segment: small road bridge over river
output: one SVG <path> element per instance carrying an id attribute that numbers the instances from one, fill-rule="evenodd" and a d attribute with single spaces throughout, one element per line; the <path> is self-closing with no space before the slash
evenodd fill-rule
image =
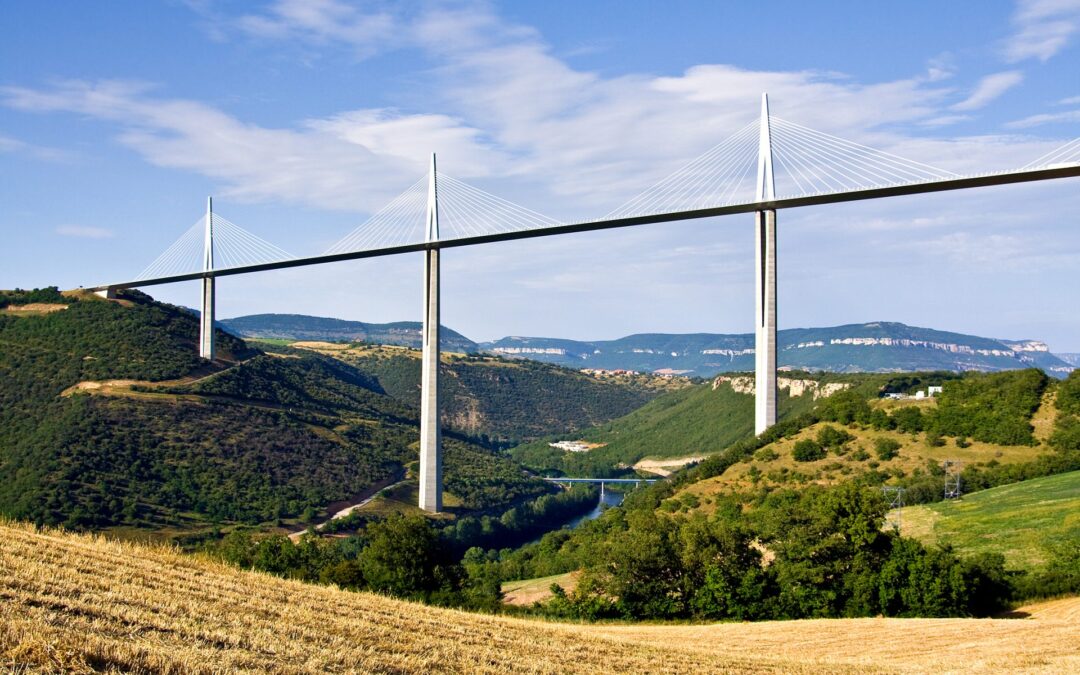
<path id="1" fill-rule="evenodd" d="M 964 176 L 821 132 L 770 114 L 767 95 L 762 95 L 760 117 L 680 169 L 605 216 L 564 223 L 491 194 L 438 171 L 432 154 L 429 173 L 323 254 L 298 258 L 218 215 L 208 199 L 205 215 L 135 279 L 90 287 L 105 296 L 122 289 L 198 280 L 202 286 L 199 355 L 214 359 L 215 282 L 218 277 L 416 252 L 424 253 L 420 478 L 419 508 L 437 513 L 442 507 L 442 460 L 439 407 L 440 256 L 443 250 L 479 244 L 740 214 L 755 214 L 755 431 L 760 433 L 776 422 L 777 213 L 784 209 L 1065 178 L 1080 176 L 1080 137 L 1015 170 Z"/>
<path id="2" fill-rule="evenodd" d="M 589 484 L 599 484 L 601 489 L 601 497 L 603 497 L 606 484 L 614 484 L 618 485 L 633 484 L 635 487 L 642 483 L 652 484 L 663 479 L 629 478 L 588 478 L 566 477 L 546 477 L 542 480 L 567 486 L 584 483 Z"/>

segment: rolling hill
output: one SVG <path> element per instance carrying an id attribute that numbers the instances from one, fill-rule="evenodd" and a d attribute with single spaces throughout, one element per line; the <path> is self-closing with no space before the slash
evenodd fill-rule
<path id="1" fill-rule="evenodd" d="M 720 452 L 732 444 L 753 434 L 754 422 L 753 377 L 736 375 L 725 376 L 663 395 L 625 416 L 566 437 L 589 442 L 595 447 L 587 452 L 569 452 L 553 447 L 546 441 L 525 444 L 512 449 L 512 455 L 527 466 L 542 472 L 559 472 L 571 475 L 611 475 L 616 467 L 632 465 L 646 458 L 659 460 L 709 456 Z M 824 395 L 855 386 L 868 394 L 887 380 L 884 376 L 864 375 L 789 373 L 778 379 L 778 406 L 780 420 L 808 412 Z"/>
<path id="2" fill-rule="evenodd" d="M 345 342 L 359 342 L 406 346 L 416 348 L 421 347 L 421 323 L 406 321 L 380 324 L 304 315 L 284 314 L 260 314 L 243 316 L 219 321 L 221 327 L 239 337 L 312 341 Z M 470 353 L 478 351 L 477 343 L 444 326 L 440 333 L 442 348 L 448 351 Z"/>
<path id="3" fill-rule="evenodd" d="M 341 362 L 317 354 L 277 357 L 258 353 L 233 336 L 219 332 L 222 359 L 209 366 L 196 357 L 197 319 L 181 308 L 164 305 L 139 292 L 127 292 L 111 302 L 89 294 L 56 295 L 52 303 L 19 304 L 20 312 L 0 314 L 0 514 L 39 522 L 89 528 L 124 527 L 175 533 L 239 523 L 272 525 L 319 513 L 326 505 L 362 494 L 404 472 L 416 459 L 418 434 L 416 409 L 386 394 L 374 379 Z M 492 508 L 548 492 L 550 488 L 523 475 L 518 464 L 467 441 L 450 438 L 446 442 L 445 485 L 465 510 Z M 15 301 L 36 296 L 14 294 Z"/>
<path id="4" fill-rule="evenodd" d="M 552 434 L 569 433 L 628 414 L 664 392 L 681 389 L 691 384 L 684 378 L 666 378 L 644 375 L 591 375 L 575 370 L 535 361 L 476 355 L 443 354 L 440 382 L 443 424 L 448 428 L 475 438 L 484 437 L 500 443 L 513 443 Z M 420 351 L 408 348 L 319 342 L 296 342 L 291 345 L 297 354 L 316 353 L 339 360 L 367 374 L 387 393 L 406 404 L 418 408 L 420 401 Z"/>
<path id="5" fill-rule="evenodd" d="M 1035 570 L 1044 569 L 1053 548 L 1071 541 L 1075 549 L 1080 547 L 1080 471 L 1038 478 L 979 491 L 957 500 L 906 507 L 900 513 L 901 532 L 928 544 L 948 544 L 965 553 L 991 551 L 1003 554 L 1010 566 L 1017 569 Z"/>
<path id="6" fill-rule="evenodd" d="M 834 673 L 947 671 L 962 663 L 964 672 L 1070 673 L 1080 668 L 1077 627 L 1080 602 L 1075 598 L 1020 609 L 1028 619 L 850 619 L 696 625 L 573 625 L 473 614 L 276 578 L 177 553 L 174 549 L 145 546 L 0 522 L 0 598 L 0 665 L 13 671 L 240 672 L 475 672 L 592 673 L 599 667 L 616 672 Z M 78 559 L 78 566 L 57 562 Z"/>

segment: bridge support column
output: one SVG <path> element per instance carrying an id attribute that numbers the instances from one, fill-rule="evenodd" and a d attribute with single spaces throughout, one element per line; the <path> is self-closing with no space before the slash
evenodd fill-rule
<path id="1" fill-rule="evenodd" d="M 94 291 L 95 295 L 107 299 L 116 299 L 118 293 L 117 289 L 113 287 L 110 287 L 104 290 Z"/>
<path id="2" fill-rule="evenodd" d="M 755 263 L 755 432 L 758 436 L 775 423 L 777 418 L 776 359 L 777 304 L 776 209 L 764 209 L 756 212 Z M 768 98 L 763 92 L 761 102 L 761 113 L 759 131 L 759 154 L 757 188 L 757 198 L 760 203 L 775 200 L 775 193 Z"/>
<path id="3" fill-rule="evenodd" d="M 207 276 L 202 279 L 202 290 L 200 312 L 199 352 L 201 359 L 214 360 L 216 353 L 214 335 L 215 303 L 215 277 Z M 212 198 L 208 197 L 205 221 L 204 252 L 203 272 L 209 272 L 213 270 L 213 223 Z"/>
<path id="4" fill-rule="evenodd" d="M 776 423 L 777 377 L 776 336 L 777 331 L 776 272 L 776 213 L 774 209 L 756 212 L 756 251 L 755 262 L 756 296 L 755 365 L 755 433 L 759 435 Z"/>
<path id="5" fill-rule="evenodd" d="M 424 284 L 424 307 L 422 337 L 421 417 L 420 426 L 419 509 L 438 514 L 442 509 L 442 455 L 439 396 L 440 336 L 440 297 L 439 248 L 433 247 L 425 251 Z M 430 168 L 426 239 L 429 244 L 438 242 L 438 217 L 435 155 L 432 155 Z"/>

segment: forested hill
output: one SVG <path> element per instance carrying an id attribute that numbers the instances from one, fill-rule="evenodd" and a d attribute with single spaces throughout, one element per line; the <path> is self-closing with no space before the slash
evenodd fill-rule
<path id="1" fill-rule="evenodd" d="M 111 302 L 89 294 L 62 295 L 4 293 L 0 325 L 0 515 L 77 527 L 125 526 L 182 529 L 209 523 L 270 523 L 318 513 L 323 507 L 397 476 L 416 460 L 417 416 L 414 408 L 386 394 L 373 379 L 345 364 L 313 354 L 298 359 L 261 355 L 230 334 L 217 332 L 224 359 L 208 367 L 196 355 L 197 319 L 184 309 L 158 303 L 134 290 Z M 445 459 L 446 488 L 465 509 L 491 508 L 546 491 L 546 486 L 523 476 L 520 466 L 472 444 L 450 438 Z"/>
<path id="2" fill-rule="evenodd" d="M 258 314 L 226 319 L 219 322 L 222 327 L 236 335 L 247 338 L 298 340 L 361 342 L 405 346 L 416 348 L 421 346 L 421 322 L 402 321 L 382 324 L 293 314 Z M 441 329 L 441 346 L 446 351 L 472 353 L 478 350 L 477 343 L 444 326 Z"/>
<path id="3" fill-rule="evenodd" d="M 626 415 L 664 392 L 691 386 L 687 379 L 625 374 L 587 374 L 580 371 L 529 360 L 473 355 L 444 354 L 441 369 L 441 414 L 445 427 L 473 437 L 509 443 L 555 434 L 570 433 Z M 297 342 L 289 353 L 317 353 L 327 355 L 353 366 L 373 378 L 384 391 L 408 405 L 420 406 L 420 351 L 411 349 L 355 344 L 335 344 L 316 342 Z"/>
<path id="4" fill-rule="evenodd" d="M 1003 373 L 850 375 L 849 387 L 820 398 L 801 414 L 791 414 L 757 438 L 751 434 L 663 481 L 631 491 L 621 506 L 572 531 L 551 532 L 536 543 L 499 557 L 504 579 L 533 579 L 573 573 L 573 589 L 555 589 L 544 610 L 553 617 L 709 621 L 854 616 L 979 616 L 1000 611 L 1009 600 L 1080 593 L 1080 531 L 1070 519 L 1069 490 L 1080 467 L 1080 371 L 1056 382 L 1034 368 Z M 624 430 L 641 429 L 629 441 L 660 440 L 665 419 L 697 420 L 703 426 L 726 407 L 719 403 L 733 395 L 749 400 L 747 382 L 725 376 L 715 386 L 672 394 L 601 430 L 609 444 L 584 455 L 618 447 Z M 950 510 L 982 519 L 981 526 L 969 519 L 967 536 L 935 541 L 936 519 L 920 524 L 909 510 L 900 525 L 890 507 L 940 501 L 959 490 L 964 499 L 949 503 Z M 1013 484 L 1028 495 L 1006 513 L 1005 499 L 977 496 L 980 489 Z M 934 397 L 888 398 L 879 394 L 920 392 L 936 381 L 944 390 Z M 1051 486 L 1026 486 L 1020 481 L 1060 474 Z M 650 453 L 650 441 L 637 449 Z M 906 537 L 915 533 L 928 544 Z"/>

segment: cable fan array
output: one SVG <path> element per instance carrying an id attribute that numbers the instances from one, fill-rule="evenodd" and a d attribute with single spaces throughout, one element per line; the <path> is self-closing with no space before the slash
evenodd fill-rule
<path id="1" fill-rule="evenodd" d="M 770 122 L 775 177 L 777 181 L 777 195 L 788 197 L 851 191 L 952 179 L 959 178 L 958 174 L 876 149 L 772 116 Z"/>
<path id="2" fill-rule="evenodd" d="M 957 174 L 844 139 L 775 117 L 770 117 L 770 131 L 776 193 L 780 199 L 951 179 Z M 610 219 L 698 210 L 754 202 L 759 148 L 759 123 L 755 120 L 727 139 L 605 216 Z"/>
<path id="3" fill-rule="evenodd" d="M 292 259 L 293 255 L 253 234 L 215 213 L 213 217 L 213 238 L 214 270 L 276 262 Z M 204 215 L 138 276 L 136 280 L 173 276 L 203 271 L 205 227 Z"/>
<path id="4" fill-rule="evenodd" d="M 1027 165 L 1022 168 L 1024 169 L 1049 168 L 1059 166 L 1070 165 L 1080 163 L 1080 138 L 1077 138 L 1050 152 L 1045 154 Z"/>
<path id="5" fill-rule="evenodd" d="M 440 241 L 500 234 L 550 227 L 560 223 L 556 220 L 474 187 L 439 171 L 437 178 Z M 423 177 L 368 220 L 328 249 L 326 255 L 382 249 L 419 244 L 425 241 L 428 177 Z"/>
<path id="6" fill-rule="evenodd" d="M 605 220 L 676 211 L 689 211 L 751 201 L 757 162 L 759 127 L 755 121 L 748 124 L 731 136 L 635 197 L 604 216 Z"/>
<path id="7" fill-rule="evenodd" d="M 962 177 L 957 174 L 772 116 L 769 121 L 776 198 L 792 198 L 948 180 Z M 760 123 L 756 120 L 599 220 L 608 220 L 658 214 L 670 214 L 757 202 L 756 179 L 760 138 Z M 562 223 L 442 173 L 437 174 L 440 241 L 490 236 L 550 228 Z M 327 250 L 326 255 L 385 250 L 424 243 L 429 177 L 423 176 L 374 215 Z M 290 260 L 294 256 L 214 213 L 214 270 Z M 143 281 L 203 271 L 205 219 L 204 215 L 135 279 Z M 1080 164 L 1080 139 L 1075 139 L 1022 167 L 1021 171 Z"/>

